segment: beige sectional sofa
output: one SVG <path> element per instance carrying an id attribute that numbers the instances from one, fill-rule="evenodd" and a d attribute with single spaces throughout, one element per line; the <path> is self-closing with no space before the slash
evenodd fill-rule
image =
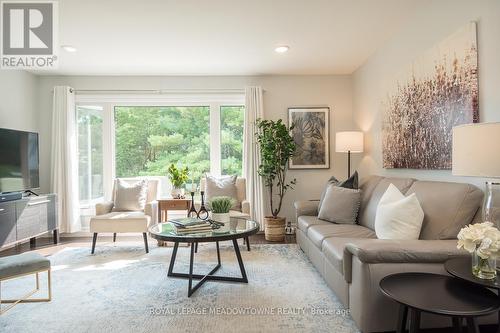
<path id="1" fill-rule="evenodd" d="M 460 229 L 474 220 L 478 219 L 483 192 L 474 185 L 460 183 L 421 181 L 409 178 L 389 178 L 373 176 L 361 185 L 362 197 L 357 225 L 336 224 L 318 219 L 318 201 L 301 201 L 295 203 L 298 224 L 297 233 L 297 242 L 313 264 L 346 307 L 350 309 L 351 315 L 362 332 L 374 332 L 395 330 L 398 307 L 395 303 L 382 295 L 379 289 L 379 282 L 384 276 L 394 273 L 407 271 L 445 273 L 443 263 L 450 257 L 467 255 L 469 254 L 456 248 L 456 237 Z M 376 208 L 381 197 L 391 182 L 404 194 L 415 193 L 421 205 L 425 215 L 419 240 L 406 241 L 376 239 L 374 228 Z M 429 315 L 422 315 L 422 327 L 432 327 L 451 326 L 449 320 Z"/>

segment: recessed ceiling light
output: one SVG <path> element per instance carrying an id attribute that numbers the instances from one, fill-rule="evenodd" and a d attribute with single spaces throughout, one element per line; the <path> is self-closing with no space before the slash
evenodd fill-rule
<path id="1" fill-rule="evenodd" d="M 275 48 L 275 52 L 280 53 L 285 53 L 289 50 L 289 46 L 283 45 L 281 46 L 279 46 Z"/>
<path id="2" fill-rule="evenodd" d="M 73 53 L 77 51 L 77 50 L 74 46 L 68 45 L 63 45 L 61 46 L 65 51 Z"/>

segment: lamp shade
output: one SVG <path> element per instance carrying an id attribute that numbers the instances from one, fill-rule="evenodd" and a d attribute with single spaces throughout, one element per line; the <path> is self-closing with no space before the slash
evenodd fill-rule
<path id="1" fill-rule="evenodd" d="M 358 152 L 363 152 L 363 132 L 359 131 L 345 131 L 341 132 L 336 132 L 336 152 L 348 152 L 348 151 L 357 153 Z"/>
<path id="2" fill-rule="evenodd" d="M 460 176 L 495 177 L 500 177 L 500 123 L 475 123 L 453 127 L 452 170 L 452 174 Z"/>

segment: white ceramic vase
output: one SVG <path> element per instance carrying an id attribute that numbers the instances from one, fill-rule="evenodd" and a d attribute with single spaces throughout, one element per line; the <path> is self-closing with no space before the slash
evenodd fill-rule
<path id="1" fill-rule="evenodd" d="M 211 219 L 218 222 L 223 223 L 224 223 L 224 225 L 217 229 L 214 230 L 217 232 L 229 232 L 230 230 L 230 214 L 228 213 L 213 213 L 212 211 L 211 215 Z"/>
<path id="2" fill-rule="evenodd" d="M 172 198 L 177 199 L 183 198 L 185 194 L 185 189 L 183 188 L 172 188 L 171 193 Z"/>

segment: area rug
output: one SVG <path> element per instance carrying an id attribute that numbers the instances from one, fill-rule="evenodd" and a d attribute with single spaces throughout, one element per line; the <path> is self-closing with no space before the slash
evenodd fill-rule
<path id="1" fill-rule="evenodd" d="M 117 243 L 113 245 L 98 246 L 95 255 L 91 255 L 89 248 L 65 248 L 50 257 L 52 268 L 53 300 L 48 303 L 32 303 L 18 305 L 0 317 L 0 332 L 107 332 L 336 332 L 358 332 L 348 312 L 328 287 L 297 245 L 253 245 L 251 252 L 241 250 L 249 280 L 249 284 L 208 282 L 191 296 L 187 298 L 187 280 L 166 277 L 172 248 L 152 247 L 149 254 L 145 254 L 141 243 L 126 244 Z M 215 244 L 201 244 L 195 259 L 195 273 L 206 273 L 216 262 Z M 239 271 L 234 252 L 230 243 L 221 243 L 222 267 L 217 274 L 239 275 Z M 34 278 L 24 278 L 2 283 L 2 297 L 24 294 L 34 283 Z M 179 247 L 175 271 L 188 272 L 189 248 Z M 44 276 L 41 285 L 46 281 Z"/>

